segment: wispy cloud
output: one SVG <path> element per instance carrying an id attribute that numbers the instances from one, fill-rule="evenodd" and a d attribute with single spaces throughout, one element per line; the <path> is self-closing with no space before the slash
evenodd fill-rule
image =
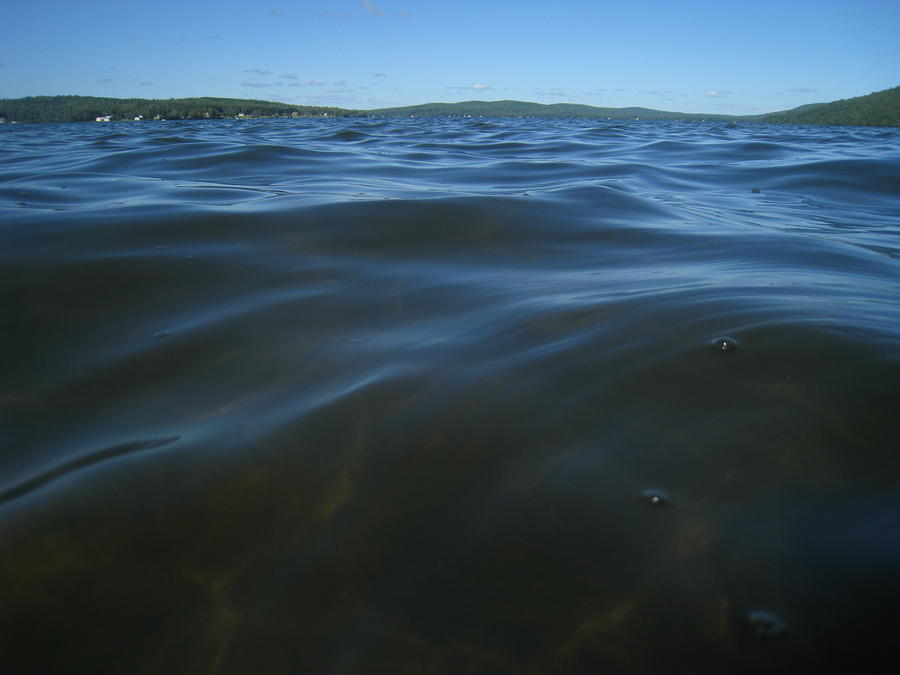
<path id="1" fill-rule="evenodd" d="M 196 43 L 204 43 L 210 41 L 219 40 L 223 39 L 221 35 L 215 34 L 198 35 L 190 36 L 182 34 L 177 39 L 178 42 L 185 43 L 191 42 Z M 129 36 L 129 39 L 136 40 L 144 40 L 143 36 L 139 35 L 135 35 L 133 36 Z"/>
<path id="2" fill-rule="evenodd" d="M 253 74 L 262 75 L 268 75 L 272 74 L 272 71 L 253 68 L 255 69 L 247 69 L 242 72 Z"/>
<path id="3" fill-rule="evenodd" d="M 446 86 L 445 89 L 468 90 L 475 90 L 479 91 L 492 89 L 491 85 L 481 83 L 477 83 L 473 85 L 461 86 Z"/>
<path id="4" fill-rule="evenodd" d="M 290 73 L 284 73 L 278 76 L 278 77 L 282 79 L 296 80 L 300 78 L 294 74 Z"/>
<path id="5" fill-rule="evenodd" d="M 711 91 L 706 92 L 705 96 L 715 98 L 728 97 L 732 95 L 732 91 L 713 90 L 709 90 Z"/>
<path id="6" fill-rule="evenodd" d="M 141 83 L 140 81 L 140 86 L 150 86 L 154 84 L 154 82 L 152 81 L 142 81 Z"/>
<path id="7" fill-rule="evenodd" d="M 276 83 L 264 82 L 255 82 L 243 81 L 240 83 L 242 87 L 259 88 L 264 88 L 269 87 L 276 86 Z"/>
<path id="8" fill-rule="evenodd" d="M 306 80 L 298 82 L 292 82 L 288 84 L 288 86 L 295 87 L 320 86 L 327 84 L 327 80 Z"/>
<path id="9" fill-rule="evenodd" d="M 98 79 L 97 82 L 101 84 L 115 84 L 115 80 L 112 78 L 101 78 L 103 79 Z"/>
<path id="10" fill-rule="evenodd" d="M 280 17 L 284 15 L 285 10 L 281 7 L 277 7 L 273 8 L 270 8 L 268 11 L 269 14 Z"/>
<path id="11" fill-rule="evenodd" d="M 658 96 L 671 96 L 674 92 L 671 90 L 643 90 L 639 92 L 640 94 Z"/>
<path id="12" fill-rule="evenodd" d="M 336 80 L 331 83 L 338 86 L 342 86 L 347 84 L 348 83 L 344 80 Z"/>
<path id="13" fill-rule="evenodd" d="M 321 18 L 333 18 L 350 21 L 350 17 L 346 13 L 338 11 L 330 10 L 324 10 L 313 13 L 313 16 Z"/>
<path id="14" fill-rule="evenodd" d="M 360 0 L 360 7 L 365 11 L 370 14 L 378 16 L 384 15 L 384 11 L 379 8 L 370 0 Z"/>
<path id="15" fill-rule="evenodd" d="M 377 72 L 372 74 L 372 76 L 376 78 L 384 78 L 388 77 L 388 74 L 381 72 Z"/>
<path id="16" fill-rule="evenodd" d="M 412 17 L 412 14 L 408 12 L 404 11 L 397 12 L 394 16 L 399 19 L 408 19 Z"/>
<path id="17" fill-rule="evenodd" d="M 307 103 L 322 105 L 329 105 L 346 107 L 360 104 L 359 98 L 355 96 L 335 95 L 326 93 L 324 94 L 317 94 L 313 96 L 307 97 Z"/>

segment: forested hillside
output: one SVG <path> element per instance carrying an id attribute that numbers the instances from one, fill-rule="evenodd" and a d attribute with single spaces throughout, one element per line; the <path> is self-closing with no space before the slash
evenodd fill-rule
<path id="1" fill-rule="evenodd" d="M 402 107 L 368 110 L 368 114 L 387 116 L 458 116 L 527 117 L 586 118 L 621 119 L 643 119 L 730 120 L 739 118 L 727 115 L 682 113 L 657 110 L 639 107 L 617 108 L 604 108 L 581 104 L 543 104 L 513 100 L 493 101 L 482 101 L 475 100 L 455 103 L 433 103 Z"/>
<path id="2" fill-rule="evenodd" d="M 638 107 L 620 108 L 603 108 L 580 104 L 543 104 L 511 100 L 437 103 L 369 110 L 350 110 L 332 107 L 293 105 L 269 101 L 206 97 L 173 99 L 123 99 L 80 96 L 40 96 L 15 99 L 0 99 L 0 117 L 9 122 L 69 122 L 92 121 L 99 117 L 110 116 L 112 120 L 155 119 L 205 119 L 242 117 L 283 117 L 408 116 L 536 117 L 663 120 L 704 120 L 775 123 L 872 126 L 900 126 L 900 86 L 863 96 L 826 103 L 808 105 L 785 111 L 761 115 L 739 116 L 671 112 Z"/>
<path id="3" fill-rule="evenodd" d="M 881 126 L 900 126 L 900 86 L 863 96 L 826 103 L 803 106 L 790 110 L 762 116 L 761 121 L 768 123 L 815 124 L 832 125 Z"/>
<path id="4" fill-rule="evenodd" d="M 94 121 L 97 117 L 110 116 L 114 119 L 133 119 L 138 116 L 148 119 L 158 118 L 171 119 L 197 119 L 245 116 L 260 117 L 321 116 L 345 116 L 359 113 L 332 107 L 302 106 L 266 101 L 207 97 L 172 99 L 123 99 L 80 96 L 38 96 L 15 99 L 0 99 L 0 116 L 10 121 L 25 122 L 67 122 Z"/>

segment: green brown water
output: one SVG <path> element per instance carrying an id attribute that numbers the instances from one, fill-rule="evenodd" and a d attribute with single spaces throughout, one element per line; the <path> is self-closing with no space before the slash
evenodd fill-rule
<path id="1" fill-rule="evenodd" d="M 900 133 L 890 130 L 537 120 L 372 120 L 16 126 L 0 129 L 0 260 L 3 283 L 0 496 L 0 652 L 11 673 L 839 673 L 890 655 L 900 590 L 900 275 Z"/>

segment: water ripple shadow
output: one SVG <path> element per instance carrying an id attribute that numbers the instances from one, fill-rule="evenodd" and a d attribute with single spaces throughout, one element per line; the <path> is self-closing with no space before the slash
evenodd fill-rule
<path id="1" fill-rule="evenodd" d="M 32 477 L 18 483 L 0 493 L 0 504 L 16 499 L 64 476 L 107 460 L 145 450 L 158 448 L 172 443 L 180 439 L 180 435 L 160 438 L 135 441 L 119 444 L 70 460 Z"/>

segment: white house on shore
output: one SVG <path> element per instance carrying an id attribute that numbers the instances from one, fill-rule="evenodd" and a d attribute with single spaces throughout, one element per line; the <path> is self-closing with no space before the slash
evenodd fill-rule
<path id="1" fill-rule="evenodd" d="M 107 115 L 105 116 L 100 116 L 96 117 L 96 122 L 110 122 L 112 117 L 111 115 Z"/>

